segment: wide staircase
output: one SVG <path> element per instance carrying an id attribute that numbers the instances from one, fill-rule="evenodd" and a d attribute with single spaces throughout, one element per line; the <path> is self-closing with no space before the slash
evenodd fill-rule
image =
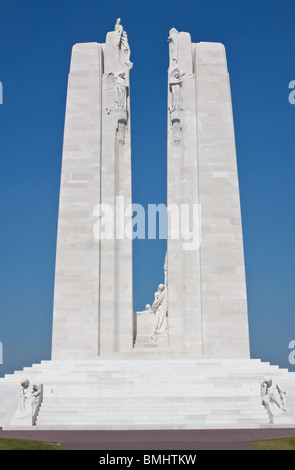
<path id="1" fill-rule="evenodd" d="M 110 359 L 90 361 L 44 361 L 39 364 L 0 379 L 0 388 L 3 381 L 19 384 L 22 378 L 27 378 L 33 383 L 43 384 L 44 394 L 35 429 L 193 429 L 216 428 L 250 428 L 270 426 L 270 419 L 260 397 L 260 385 L 266 376 L 270 376 L 278 380 L 290 372 L 257 360 L 230 360 L 168 359 L 163 358 L 147 359 L 139 356 L 135 359 Z"/>

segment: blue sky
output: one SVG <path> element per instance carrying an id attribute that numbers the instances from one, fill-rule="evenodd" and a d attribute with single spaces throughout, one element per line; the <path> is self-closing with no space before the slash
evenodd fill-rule
<path id="1" fill-rule="evenodd" d="M 167 36 L 171 27 L 190 32 L 193 42 L 205 41 L 222 42 L 226 48 L 232 91 L 242 212 L 248 297 L 251 356 L 295 370 L 288 362 L 288 343 L 295 338 L 294 302 L 295 268 L 295 220 L 294 213 L 295 191 L 294 135 L 295 107 L 288 102 L 290 80 L 295 80 L 294 30 L 295 4 L 294 0 L 216 0 L 150 1 L 50 0 L 0 0 L 0 80 L 3 84 L 4 102 L 0 107 L 0 336 L 4 351 L 4 364 L 0 366 L 0 375 L 50 357 L 55 254 L 60 174 L 67 80 L 72 45 L 78 42 L 104 42 L 106 33 L 114 28 L 116 18 L 120 16 L 129 38 L 133 68 L 131 74 L 131 110 L 133 189 L 133 202 L 142 204 L 166 202 L 166 88 L 168 61 Z M 166 246 L 163 240 L 135 240 L 134 245 L 134 307 L 139 310 L 152 301 L 154 292 L 161 277 Z"/>

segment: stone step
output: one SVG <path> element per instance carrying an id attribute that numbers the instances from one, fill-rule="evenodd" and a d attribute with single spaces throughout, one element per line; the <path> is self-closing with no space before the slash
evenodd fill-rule
<path id="1" fill-rule="evenodd" d="M 139 358 L 135 360 L 129 360 L 123 359 L 117 360 L 105 359 L 89 361 L 72 361 L 74 362 L 66 361 L 55 361 L 35 363 L 30 366 L 26 366 L 22 369 L 35 369 L 42 368 L 43 370 L 52 368 L 56 369 L 59 368 L 71 368 L 69 369 L 78 368 L 97 368 L 108 366 L 114 368 L 120 367 L 122 365 L 128 367 L 140 367 L 141 363 L 151 367 L 155 364 L 159 365 L 164 364 L 169 367 L 177 368 L 181 368 L 181 364 L 184 364 L 188 366 L 199 367 L 232 367 L 236 368 L 243 367 L 265 367 L 269 368 L 270 367 L 277 368 L 277 365 L 271 365 L 267 362 L 260 362 L 252 359 L 247 361 L 235 360 L 230 361 L 206 360 L 188 360 L 183 358 L 175 359 L 163 358 L 162 357 L 149 359 Z"/>
<path id="2" fill-rule="evenodd" d="M 240 399 L 237 397 L 219 397 L 219 400 L 214 397 L 197 397 L 193 396 L 189 397 L 185 396 L 181 397 L 136 397 L 121 397 L 120 402 L 116 402 L 114 397 L 83 397 L 75 396 L 77 397 L 65 396 L 56 398 L 49 396 L 44 398 L 43 403 L 50 405 L 58 404 L 63 405 L 74 406 L 76 403 L 94 406 L 94 405 L 99 403 L 105 406 L 110 406 L 119 407 L 125 405 L 133 405 L 138 404 L 144 406 L 158 404 L 162 406 L 182 405 L 193 406 L 204 406 L 208 405 L 213 406 L 226 406 L 230 403 L 234 406 L 261 406 L 261 397 L 241 397 Z"/>
<path id="3" fill-rule="evenodd" d="M 117 376 L 119 377 L 136 373 L 142 377 L 150 376 L 150 374 L 160 376 L 164 373 L 170 374 L 174 374 L 177 376 L 189 376 L 193 374 L 197 377 L 201 376 L 204 377 L 229 377 L 227 376 L 234 377 L 237 373 L 242 374 L 250 375 L 254 374 L 259 375 L 271 372 L 281 375 L 287 375 L 287 371 L 278 370 L 270 371 L 269 369 L 263 370 L 247 368 L 238 370 L 230 369 L 226 370 L 226 369 L 221 370 L 220 368 L 208 368 L 205 370 L 198 368 L 184 368 L 180 370 L 164 367 L 155 367 L 153 368 L 129 369 L 125 368 L 115 369 L 95 369 L 91 370 L 81 369 L 70 370 L 65 369 L 53 370 L 38 370 L 20 371 L 13 374 L 6 374 L 5 378 L 22 375 L 26 374 L 26 373 L 34 375 L 41 375 L 51 377 L 54 375 L 61 376 L 65 374 L 69 376 L 79 375 L 83 377 L 86 376 L 96 376 L 100 375 Z"/>
<path id="4" fill-rule="evenodd" d="M 110 385 L 128 389 L 132 386 L 139 388 L 153 388 L 154 380 L 139 377 L 128 377 L 128 376 L 120 378 L 112 377 L 105 378 L 99 377 L 90 379 L 86 377 L 80 378 L 76 378 L 69 376 L 57 378 L 56 376 L 51 378 L 47 377 L 37 376 L 35 382 L 39 382 L 64 386 L 73 387 L 79 385 L 85 388 L 95 385 L 97 389 Z M 248 387 L 252 384 L 260 383 L 263 378 L 264 377 L 258 376 L 234 378 L 228 377 L 213 377 L 195 378 L 194 376 L 173 378 L 167 374 L 165 377 L 162 377 L 157 380 L 157 387 L 165 388 L 169 384 L 177 388 L 181 387 L 183 384 L 190 383 L 198 388 L 203 387 L 203 388 L 208 387 L 214 388 L 215 386 L 228 388 L 231 383 L 233 388 L 245 386 Z M 20 383 L 20 380 L 15 380 L 8 383 Z M 27 377 L 33 380 L 34 380 L 32 375 Z"/>
<path id="5" fill-rule="evenodd" d="M 19 384 L 20 378 L 25 376 L 32 380 L 44 384 L 44 397 L 35 429 L 179 429 L 218 428 L 267 427 L 270 423 L 268 415 L 261 402 L 260 391 L 260 383 L 265 376 L 283 377 L 288 371 L 257 360 L 231 360 L 159 359 L 138 360 L 145 355 L 138 354 L 134 360 L 115 359 L 88 361 L 45 361 L 0 379 L 0 383 Z"/>
<path id="6" fill-rule="evenodd" d="M 206 371 L 201 371 L 197 369 L 179 371 L 171 370 L 163 368 L 163 369 L 146 370 L 142 371 L 133 370 L 107 371 L 73 371 L 69 372 L 65 370 L 63 371 L 50 371 L 42 372 L 36 371 L 27 373 L 16 373 L 12 375 L 7 375 L 0 380 L 2 382 L 12 379 L 20 380 L 20 376 L 28 376 L 41 377 L 45 379 L 55 379 L 59 380 L 66 377 L 68 379 L 78 380 L 96 378 L 115 378 L 119 379 L 128 378 L 134 378 L 135 375 L 143 380 L 151 381 L 151 378 L 156 378 L 160 380 L 165 377 L 172 377 L 176 380 L 181 377 L 189 377 L 195 380 L 203 380 L 216 378 L 229 378 L 238 380 L 256 377 L 263 377 L 267 371 L 270 375 L 270 371 L 243 370 L 228 372 L 216 370 Z M 272 372 L 276 376 L 283 376 L 285 374 Z"/>
<path id="7" fill-rule="evenodd" d="M 228 376 L 218 375 L 199 376 L 198 374 L 180 374 L 176 377 L 172 374 L 164 373 L 160 375 L 154 374 L 151 381 L 151 375 L 141 376 L 136 373 L 136 381 L 135 378 L 135 374 L 127 374 L 119 376 L 114 375 L 114 374 L 107 376 L 101 374 L 96 376 L 86 375 L 73 375 L 75 374 L 68 375 L 62 374 L 59 376 L 56 374 L 49 375 L 33 374 L 28 375 L 28 377 L 34 377 L 46 380 L 53 380 L 57 382 L 66 382 L 71 386 L 71 379 L 75 383 L 79 383 L 83 384 L 83 381 L 91 383 L 95 382 L 99 385 L 101 383 L 106 383 L 111 380 L 114 382 L 128 385 L 132 383 L 139 384 L 150 384 L 150 387 L 156 378 L 157 380 L 157 384 L 164 384 L 169 380 L 176 385 L 178 385 L 184 380 L 199 384 L 206 384 L 207 386 L 214 381 L 220 384 L 230 382 L 239 384 L 243 382 L 247 383 L 251 380 L 263 379 L 263 375 L 257 374 L 246 375 L 240 374 L 239 377 L 227 375 Z M 19 382 L 22 377 L 15 377 L 15 382 Z"/>
<path id="8" fill-rule="evenodd" d="M 42 361 L 29 367 L 25 367 L 21 370 L 40 369 L 44 370 L 49 368 L 56 370 L 59 368 L 65 369 L 96 368 L 106 367 L 111 368 L 117 368 L 122 366 L 140 368 L 141 364 L 153 367 L 156 363 L 159 367 L 164 362 L 166 367 L 172 366 L 174 368 L 182 369 L 184 364 L 187 366 L 200 367 L 222 367 L 224 368 L 229 367 L 237 369 L 245 367 L 250 367 L 251 369 L 260 367 L 261 368 L 278 368 L 278 365 L 271 365 L 267 362 L 263 362 L 254 359 L 246 360 L 205 360 L 207 359 L 199 360 L 191 360 L 182 358 L 176 359 L 163 358 L 151 359 L 145 359 L 140 357 L 136 360 L 126 360 L 122 359 L 118 360 L 111 360 L 105 359 L 89 361 Z"/>
<path id="9" fill-rule="evenodd" d="M 211 413 L 220 414 L 231 413 L 246 414 L 261 413 L 265 414 L 265 410 L 262 408 L 254 408 L 250 407 L 240 408 L 227 407 L 217 408 L 202 408 L 189 407 L 185 408 L 174 406 L 161 409 L 156 407 L 150 408 L 144 407 L 140 410 L 136 407 L 123 407 L 120 409 L 108 407 L 91 407 L 91 413 L 87 407 L 79 406 L 79 413 L 102 414 L 109 414 L 110 412 L 118 414 L 124 414 L 132 412 L 134 414 L 160 413 L 164 414 L 173 410 L 173 414 L 196 413 Z M 41 415 L 47 414 L 72 413 L 77 413 L 77 408 L 51 406 L 53 407 L 46 406 L 46 408 L 40 410 Z"/>
<path id="10" fill-rule="evenodd" d="M 227 390 L 235 391 L 244 389 L 248 394 L 250 389 L 260 384 L 260 381 L 255 378 L 253 380 L 243 381 L 235 381 L 229 380 L 212 383 L 208 380 L 203 383 L 188 379 L 177 382 L 167 376 L 167 380 L 159 382 L 156 388 L 151 382 L 140 381 L 140 379 L 137 381 L 120 382 L 112 379 L 101 383 L 99 381 L 95 383 L 86 381 L 81 382 L 77 381 L 73 382 L 69 381 L 57 382 L 48 382 L 42 381 L 42 383 L 47 385 L 48 390 L 50 387 L 56 391 L 61 390 L 74 390 L 78 388 L 89 393 L 106 390 L 112 388 L 116 394 L 123 392 L 129 393 L 131 389 L 139 392 L 148 390 L 154 393 L 162 394 L 165 391 L 174 390 L 178 392 L 182 390 L 187 386 L 193 391 L 195 390 L 213 392 L 218 388 L 221 392 Z"/>
<path id="11" fill-rule="evenodd" d="M 162 430 L 167 429 L 199 429 L 212 428 L 227 429 L 232 427 L 237 428 L 246 428 L 271 427 L 265 420 L 259 420 L 254 424 L 249 420 L 233 420 L 225 422 L 221 421 L 204 421 L 200 420 L 196 421 L 187 421 L 175 423 L 173 421 L 157 422 L 152 423 L 148 422 L 137 422 L 129 423 L 122 420 L 121 422 L 112 421 L 104 422 L 99 421 L 90 423 L 73 421 L 74 422 L 69 423 L 61 421 L 59 422 L 50 421 L 52 422 L 38 424 L 34 429 L 51 429 L 55 430 L 62 429 L 76 429 L 80 430 L 87 429 L 105 430 L 109 429 L 118 430 L 139 430 L 158 429 Z M 10 428 L 17 431 L 17 427 Z"/>
<path id="12" fill-rule="evenodd" d="M 159 400 L 151 401 L 137 400 L 116 402 L 116 400 L 107 402 L 102 400 L 92 400 L 83 401 L 78 399 L 70 401 L 62 401 L 58 400 L 54 401 L 50 401 L 45 398 L 42 403 L 42 409 L 61 409 L 76 410 L 77 406 L 82 409 L 86 409 L 91 407 L 91 410 L 106 409 L 110 409 L 119 412 L 124 409 L 138 410 L 142 409 L 147 410 L 153 410 L 157 409 L 169 410 L 173 409 L 182 410 L 190 409 L 199 410 L 224 410 L 228 409 L 237 410 L 256 410 L 265 409 L 261 401 L 254 401 L 256 402 L 246 401 L 238 402 L 230 398 L 225 402 L 217 400 L 212 402 L 208 401 L 201 401 L 197 400 L 193 401 L 183 400 L 174 400 L 167 403 Z"/>
<path id="13" fill-rule="evenodd" d="M 254 417 L 259 415 L 263 416 L 267 416 L 266 410 L 248 409 L 240 410 L 228 408 L 222 409 L 208 409 L 204 408 L 203 410 L 197 409 L 185 409 L 187 410 L 173 408 L 164 410 L 156 409 L 144 409 L 140 410 L 132 408 L 123 408 L 122 410 L 118 410 L 116 413 L 112 413 L 112 410 L 108 408 L 95 409 L 92 413 L 85 408 L 81 407 L 81 410 L 79 407 L 79 416 L 88 416 L 92 417 L 109 416 L 124 416 L 128 417 L 139 416 L 172 416 L 171 409 L 174 416 L 201 415 L 227 415 L 250 416 Z M 73 416 L 77 417 L 77 409 L 65 409 L 47 408 L 40 411 L 40 417 L 53 416 L 57 417 L 62 415 L 69 416 Z"/>
<path id="14" fill-rule="evenodd" d="M 287 371 L 287 369 L 281 369 L 277 366 L 274 366 L 262 364 L 239 364 L 229 363 L 231 364 L 207 363 L 202 364 L 194 363 L 189 363 L 186 361 L 179 361 L 183 365 L 170 363 L 167 361 L 158 360 L 149 362 L 145 361 L 141 362 L 137 361 L 130 364 L 126 361 L 122 361 L 112 365 L 111 361 L 104 361 L 103 363 L 87 364 L 78 366 L 75 364 L 72 368 L 70 364 L 61 364 L 51 365 L 47 367 L 44 365 L 39 365 L 35 367 L 26 367 L 14 373 L 21 373 L 24 371 L 40 371 L 38 370 L 47 371 L 52 370 L 56 371 L 61 370 L 75 371 L 76 370 L 86 371 L 101 370 L 117 370 L 119 371 L 123 369 L 130 370 L 143 370 L 140 366 L 144 365 L 146 370 L 150 369 L 154 370 L 156 365 L 156 370 L 163 369 L 179 370 L 180 372 L 187 369 L 200 370 L 215 370 L 224 371 L 247 370 L 255 371 L 268 370 L 274 370 Z"/>
<path id="15" fill-rule="evenodd" d="M 174 419 L 181 417 L 185 417 L 190 416 L 194 417 L 201 416 L 234 416 L 255 418 L 256 417 L 267 417 L 267 413 L 263 410 L 234 410 L 230 409 L 222 410 L 180 410 L 173 410 L 173 418 L 171 415 L 170 410 L 142 410 L 141 412 L 134 410 L 122 410 L 121 412 L 111 414 L 105 410 L 96 410 L 92 412 L 84 409 L 79 410 L 78 418 L 87 417 L 90 419 L 107 418 L 111 416 L 122 417 L 126 417 L 126 419 L 132 419 L 136 417 L 145 417 L 147 416 L 152 419 L 160 419 L 165 416 L 169 416 Z M 60 419 L 60 417 L 77 418 L 77 410 L 49 410 L 47 407 L 46 411 L 40 411 L 40 415 L 37 422 L 42 418 Z M 95 412 L 99 412 L 99 413 L 95 417 Z M 132 418 L 130 416 L 130 411 L 132 411 Z"/>
<path id="16" fill-rule="evenodd" d="M 211 396 L 209 397 L 204 393 L 203 395 L 199 393 L 200 394 L 194 393 L 192 390 L 191 392 L 186 394 L 187 399 L 188 398 L 194 398 L 198 400 L 206 398 L 213 398 L 214 399 L 218 401 L 221 397 L 231 399 L 233 396 L 233 394 L 229 392 L 230 393 L 225 393 L 221 394 L 218 390 L 215 394 L 211 394 Z M 107 395 L 104 396 L 100 394 L 100 395 L 96 394 L 98 395 L 89 395 L 88 399 L 91 400 L 95 400 L 107 398 Z M 130 394 L 129 396 L 134 400 L 132 401 L 137 401 L 140 403 L 141 401 L 137 394 Z M 122 401 L 120 395 L 113 395 L 114 401 L 118 400 Z M 150 394 L 150 397 L 156 400 L 159 398 L 158 395 L 154 395 Z M 55 396 L 56 400 L 58 400 L 64 396 L 66 396 L 61 394 Z M 167 398 L 173 399 L 176 396 L 171 395 L 167 395 Z M 79 399 L 79 395 L 77 394 L 73 396 L 75 397 L 77 402 Z M 112 391 L 111 389 L 109 396 L 112 392 Z M 163 394 L 162 397 L 164 396 Z"/>
<path id="17" fill-rule="evenodd" d="M 177 370 L 181 371 L 189 369 L 193 369 L 204 370 L 205 373 L 208 370 L 230 371 L 241 370 L 274 370 L 287 371 L 287 369 L 281 369 L 277 366 L 273 366 L 261 364 L 217 364 L 203 363 L 205 364 L 189 363 L 186 361 L 178 361 L 184 364 L 173 364 L 166 361 L 159 360 L 152 362 L 142 361 L 144 362 L 137 361 L 130 364 L 126 361 L 122 361 L 117 364 L 111 364 L 111 361 L 105 361 L 102 363 L 96 363 L 91 365 L 83 364 L 79 366 L 75 365 L 72 368 L 71 364 L 59 364 L 47 366 L 43 365 L 28 367 L 16 371 L 13 373 L 21 373 L 25 371 L 46 371 L 55 370 L 53 371 L 65 370 L 72 371 L 79 370 L 84 371 L 115 370 L 119 371 L 123 369 L 130 370 L 142 370 L 141 364 L 145 365 L 145 370 L 149 369 L 154 370 L 156 365 L 156 370 L 161 369 Z"/>
<path id="18" fill-rule="evenodd" d="M 267 412 L 262 411 L 254 413 L 240 413 L 235 410 L 233 411 L 228 410 L 211 413 L 210 409 L 203 412 L 188 411 L 176 413 L 172 415 L 168 412 L 150 413 L 138 413 L 131 415 L 127 413 L 103 413 L 96 416 L 92 413 L 88 412 L 77 413 L 77 409 L 75 414 L 74 410 L 72 413 L 61 412 L 53 414 L 40 412 L 38 419 L 38 423 L 41 418 L 56 419 L 80 419 L 87 418 L 96 420 L 105 419 L 114 419 L 125 418 L 130 420 L 130 422 L 135 419 L 145 419 L 162 420 L 162 418 L 168 418 L 172 420 L 186 419 L 189 415 L 192 419 L 196 419 L 199 417 L 206 418 L 212 416 L 218 419 L 223 419 L 236 417 L 239 418 L 248 418 L 254 419 L 257 417 L 268 418 Z"/>
<path id="19" fill-rule="evenodd" d="M 197 425 L 203 423 L 213 424 L 214 423 L 226 424 L 233 423 L 246 423 L 250 424 L 253 423 L 253 418 L 244 417 L 224 417 L 224 419 L 213 417 L 204 416 L 193 419 L 188 417 L 187 419 L 175 419 L 162 417 L 158 420 L 154 420 L 149 417 L 145 419 L 142 417 L 135 419 L 116 417 L 111 418 L 93 419 L 86 418 L 85 420 L 81 417 L 70 420 L 66 417 L 63 419 L 49 419 L 45 421 L 37 421 L 37 426 L 46 425 L 64 425 L 68 424 L 69 426 L 74 425 L 91 425 L 95 424 L 99 426 L 113 425 L 118 426 L 121 424 L 132 426 L 136 425 L 161 425 L 159 424 L 165 425 L 169 423 L 172 426 L 188 424 L 193 425 Z M 260 417 L 255 420 L 256 424 L 266 424 L 270 421 L 265 418 Z"/>
<path id="20" fill-rule="evenodd" d="M 61 376 L 65 374 L 68 376 L 79 375 L 82 377 L 88 376 L 107 375 L 116 375 L 119 377 L 132 374 L 137 373 L 142 377 L 150 376 L 150 374 L 161 376 L 163 373 L 168 374 L 174 374 L 178 376 L 188 376 L 192 374 L 196 376 L 209 377 L 213 376 L 220 377 L 235 376 L 236 373 L 243 374 L 253 374 L 260 375 L 270 371 L 246 368 L 238 370 L 228 370 L 217 368 L 215 369 L 211 368 L 204 370 L 197 368 L 184 368 L 180 370 L 164 367 L 155 367 L 154 368 L 134 369 L 121 368 L 119 369 L 79 370 L 78 369 L 69 371 L 65 369 L 40 371 L 38 370 L 32 370 L 17 372 L 13 374 L 6 374 L 5 378 L 22 375 L 24 375 L 26 372 L 33 375 L 41 375 L 50 377 L 54 376 Z M 271 371 L 274 373 L 276 372 L 282 375 L 284 375 L 282 370 Z"/>
<path id="21" fill-rule="evenodd" d="M 103 423 L 88 425 L 79 424 L 63 425 L 54 423 L 47 425 L 36 425 L 33 430 L 39 431 L 72 430 L 87 431 L 92 430 L 113 431 L 118 430 L 122 431 L 127 430 L 185 430 L 210 429 L 224 429 L 225 427 L 224 423 L 216 423 L 212 424 L 204 423 L 197 423 L 177 424 L 155 424 L 149 425 L 150 424 L 141 425 L 139 422 L 135 425 L 115 425 L 104 425 Z M 269 428 L 272 426 L 268 423 L 231 423 L 226 426 L 227 429 L 250 429 Z M 5 426 L 3 430 L 19 430 L 23 431 L 30 430 L 33 428 Z"/>
<path id="22" fill-rule="evenodd" d="M 66 376 L 58 377 L 55 375 L 51 377 L 46 377 L 29 375 L 24 377 L 37 383 L 50 384 L 58 386 L 74 386 L 87 384 L 88 387 L 92 386 L 101 389 L 106 387 L 110 384 L 114 385 L 118 387 L 127 389 L 131 387 L 137 388 L 138 390 L 152 387 L 151 379 L 138 377 L 136 382 L 132 377 L 99 377 L 95 378 Z M 205 377 L 202 379 L 191 375 L 190 377 L 182 376 L 176 378 L 170 377 L 167 373 L 166 378 L 154 376 L 153 379 L 153 383 L 157 383 L 157 387 L 164 388 L 170 384 L 176 389 L 182 388 L 182 384 L 190 383 L 193 386 L 206 388 L 213 388 L 217 387 L 222 388 L 229 388 L 229 384 L 233 384 L 231 388 L 246 386 L 244 387 L 248 387 L 253 384 L 262 382 L 265 377 L 261 375 L 243 376 L 239 378 L 229 377 Z M 5 383 L 20 384 L 22 378 L 14 377 L 14 378 L 5 382 Z"/>

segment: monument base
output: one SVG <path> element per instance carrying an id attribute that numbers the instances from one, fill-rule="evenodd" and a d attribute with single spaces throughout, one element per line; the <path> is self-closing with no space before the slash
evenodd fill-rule
<path id="1" fill-rule="evenodd" d="M 35 425 L 29 429 L 77 429 L 207 429 L 282 427 L 295 427 L 295 374 L 255 359 L 243 359 L 239 360 L 227 359 L 202 359 L 169 354 L 159 351 L 157 356 L 141 353 L 113 355 L 93 361 L 44 361 L 0 379 L 0 400 L 8 406 L 0 410 L 0 425 L 5 429 L 20 429 L 12 419 L 18 405 L 19 387 L 20 381 L 26 378 L 32 383 L 43 384 L 43 399 Z M 279 421 L 272 421 L 261 400 L 261 384 L 266 376 L 278 381 L 286 391 L 288 409 L 285 422 L 283 414 Z"/>

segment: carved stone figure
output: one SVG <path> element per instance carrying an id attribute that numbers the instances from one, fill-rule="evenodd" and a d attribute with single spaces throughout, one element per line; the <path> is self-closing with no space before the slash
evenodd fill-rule
<path id="1" fill-rule="evenodd" d="M 262 402 L 263 404 L 271 414 L 279 414 L 284 412 L 287 410 L 286 399 L 286 392 L 284 392 L 279 384 L 275 382 L 270 378 L 266 378 L 264 382 L 261 384 L 261 388 Z"/>
<path id="2" fill-rule="evenodd" d="M 116 83 L 117 97 L 117 106 L 120 108 L 126 109 L 127 107 L 127 96 L 128 84 L 126 80 L 125 74 L 126 73 L 122 72 L 115 76 Z"/>
<path id="3" fill-rule="evenodd" d="M 177 64 L 178 60 L 178 58 L 177 41 L 179 32 L 176 28 L 172 28 L 169 32 L 168 42 L 171 46 L 170 51 L 170 66 L 174 66 L 173 67 Z"/>
<path id="4" fill-rule="evenodd" d="M 126 32 L 121 24 L 121 20 L 122 19 L 118 18 L 114 29 L 117 32 L 118 36 L 118 47 L 122 54 L 121 55 L 121 61 L 127 64 L 130 69 L 133 65 L 130 61 L 130 49 L 128 41 L 128 37 Z"/>
<path id="5" fill-rule="evenodd" d="M 181 109 L 182 107 L 182 99 L 181 95 L 183 82 L 182 78 L 184 74 L 181 74 L 179 68 L 174 68 L 176 69 L 171 70 L 169 77 L 169 89 L 172 95 L 172 105 L 170 109 L 170 112 L 176 109 Z"/>
<path id="6" fill-rule="evenodd" d="M 32 418 L 32 424 L 35 424 L 36 419 L 38 412 L 42 399 L 42 385 L 31 385 L 28 379 L 26 379 L 21 382 L 19 401 L 19 407 L 21 418 Z"/>
<path id="7" fill-rule="evenodd" d="M 125 143 L 125 139 L 126 127 L 127 123 L 125 119 L 119 119 L 117 129 L 117 138 L 118 142 L 123 143 Z"/>
<path id="8" fill-rule="evenodd" d="M 174 143 L 181 141 L 182 137 L 182 128 L 180 120 L 176 118 L 171 120 L 172 126 L 172 134 Z"/>
<path id="9" fill-rule="evenodd" d="M 160 284 L 158 287 L 158 291 L 155 294 L 155 298 L 151 308 L 154 313 L 154 320 L 152 338 L 153 341 L 157 342 L 159 336 L 164 335 L 167 331 L 168 324 L 167 323 L 167 290 L 164 284 Z"/>
<path id="10" fill-rule="evenodd" d="M 106 110 L 109 115 L 116 107 L 122 110 L 127 110 L 127 99 L 128 95 L 129 87 L 125 72 L 121 72 L 116 75 L 111 72 L 105 76 L 106 84 Z"/>

